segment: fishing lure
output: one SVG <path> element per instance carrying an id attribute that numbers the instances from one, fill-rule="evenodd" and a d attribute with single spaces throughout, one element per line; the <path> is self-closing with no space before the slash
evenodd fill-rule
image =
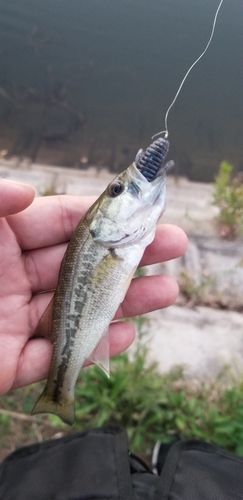
<path id="1" fill-rule="evenodd" d="M 165 159 L 169 150 L 169 141 L 163 138 L 160 138 L 155 141 L 147 148 L 144 153 L 142 149 L 138 151 L 135 159 L 135 163 L 138 169 L 146 179 L 150 182 L 153 180 L 161 168 L 163 168 Z"/>

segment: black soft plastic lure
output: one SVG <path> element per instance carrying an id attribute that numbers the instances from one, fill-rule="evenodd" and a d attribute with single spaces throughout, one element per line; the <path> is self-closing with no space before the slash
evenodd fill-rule
<path id="1" fill-rule="evenodd" d="M 167 154 L 169 150 L 169 140 L 160 137 L 151 144 L 145 151 L 141 150 L 140 149 L 135 159 L 136 166 L 142 174 L 148 181 L 148 182 L 152 182 L 156 177 L 159 171 L 163 168 Z"/>

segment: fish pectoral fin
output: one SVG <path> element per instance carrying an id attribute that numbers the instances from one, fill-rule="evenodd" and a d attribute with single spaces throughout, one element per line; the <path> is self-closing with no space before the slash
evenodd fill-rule
<path id="1" fill-rule="evenodd" d="M 109 378 L 110 374 L 110 362 L 109 335 L 109 331 L 107 328 L 107 330 L 97 345 L 92 353 L 89 357 L 88 360 L 100 367 Z"/>
<path id="2" fill-rule="evenodd" d="M 53 301 L 53 297 L 52 299 L 41 317 L 34 332 L 33 337 L 43 337 L 48 339 L 51 340 L 52 328 L 52 321 Z"/>

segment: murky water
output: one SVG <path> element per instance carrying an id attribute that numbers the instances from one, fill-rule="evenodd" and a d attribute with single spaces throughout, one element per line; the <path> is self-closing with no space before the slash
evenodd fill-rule
<path id="1" fill-rule="evenodd" d="M 151 135 L 163 128 L 165 112 L 190 64 L 196 59 L 205 46 L 209 36 L 219 0 L 0 0 L 0 147 L 2 154 L 28 156 L 38 162 L 84 167 L 90 164 L 105 165 L 115 171 L 122 170 L 131 162 L 140 147 L 146 147 L 151 141 Z M 206 55 L 190 75 L 169 117 L 169 127 L 171 148 L 170 155 L 176 162 L 176 173 L 197 180 L 212 180 L 221 160 L 225 159 L 234 164 L 237 171 L 243 168 L 243 0 L 225 0 L 220 12 L 212 45 Z"/>

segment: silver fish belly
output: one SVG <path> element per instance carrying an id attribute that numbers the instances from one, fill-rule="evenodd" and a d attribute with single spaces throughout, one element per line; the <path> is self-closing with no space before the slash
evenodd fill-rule
<path id="1" fill-rule="evenodd" d="M 106 190 L 88 211 L 77 227 L 67 249 L 61 266 L 57 288 L 52 301 L 40 322 L 40 327 L 48 324 L 52 341 L 54 345 L 51 365 L 46 386 L 31 413 L 49 412 L 56 414 L 66 423 L 72 424 L 74 420 L 74 388 L 80 370 L 86 360 L 95 361 L 108 375 L 109 371 L 109 346 L 108 331 L 109 325 L 125 295 L 146 246 L 153 240 L 157 222 L 164 210 L 166 193 L 165 180 L 167 165 L 163 166 L 163 158 L 160 166 L 149 181 L 142 173 L 141 160 L 140 152 L 138 167 L 135 162 L 126 170 L 115 178 Z"/>

